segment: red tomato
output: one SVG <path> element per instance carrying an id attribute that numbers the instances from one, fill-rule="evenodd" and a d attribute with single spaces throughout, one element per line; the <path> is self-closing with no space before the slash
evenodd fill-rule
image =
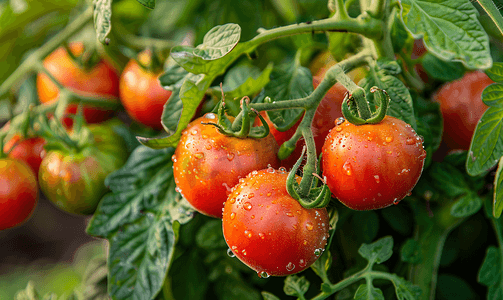
<path id="1" fill-rule="evenodd" d="M 30 218 L 38 201 L 38 189 L 36 177 L 30 167 L 22 161 L 9 158 L 4 158 L 0 160 L 0 230 L 2 230 L 20 225 Z"/>
<path id="2" fill-rule="evenodd" d="M 440 89 L 433 97 L 435 101 L 439 102 L 444 121 L 443 141 L 444 147 L 446 146 L 447 150 L 452 150 L 459 149 L 468 150 L 470 145 L 472 136 L 479 120 L 488 107 L 481 101 L 481 95 L 484 88 L 493 83 L 494 83 L 486 74 L 480 71 L 476 71 L 465 74 L 461 79 L 444 84 Z"/>
<path id="3" fill-rule="evenodd" d="M 164 129 L 161 123 L 161 117 L 164 105 L 171 95 L 171 91 L 166 90 L 162 87 L 157 79 L 161 72 L 153 73 L 142 68 L 135 60 L 131 60 L 125 68 L 120 79 L 120 95 L 121 101 L 129 115 L 135 120 L 145 125 L 158 130 Z"/>
<path id="4" fill-rule="evenodd" d="M 4 152 L 12 151 L 7 155 L 11 158 L 21 160 L 28 164 L 31 168 L 36 176 L 38 175 L 40 165 L 45 155 L 44 145 L 46 143 L 44 139 L 40 137 L 34 137 L 23 139 L 20 135 L 16 135 L 6 143 L 4 147 Z"/>
<path id="5" fill-rule="evenodd" d="M 252 172 L 247 177 L 240 180 L 239 184 L 234 187 L 225 204 L 223 216 L 223 233 L 226 241 L 232 252 L 237 257 L 262 277 L 273 276 L 285 276 L 303 271 L 315 262 L 323 252 L 327 242 L 329 223 L 329 217 L 326 209 L 305 209 L 293 198 L 289 195 L 286 189 L 286 181 L 288 174 L 285 170 L 268 169 Z M 300 182 L 300 176 L 296 179 Z"/>
<path id="6" fill-rule="evenodd" d="M 396 204 L 412 191 L 422 172 L 426 152 L 423 148 L 422 140 L 408 124 L 393 117 L 387 116 L 378 124 L 356 126 L 347 121 L 337 125 L 329 134 L 323 148 L 322 164 L 323 174 L 330 190 L 337 199 L 348 207 L 357 210 L 369 210 L 383 208 L 392 204 Z"/>
<path id="7" fill-rule="evenodd" d="M 91 94 L 110 97 L 119 97 L 119 76 L 116 70 L 105 60 L 101 60 L 89 70 L 85 70 L 76 62 L 71 58 L 62 46 L 46 57 L 43 63 L 44 67 L 63 85 L 81 94 Z M 59 91 L 56 85 L 43 73 L 37 74 L 37 86 L 40 102 L 47 103 L 57 99 Z M 89 123 L 99 123 L 111 117 L 114 111 L 96 107 L 84 106 L 84 119 Z M 76 42 L 69 45 L 72 52 L 75 56 L 81 55 L 84 50 L 84 45 L 80 42 Z M 70 105 L 67 110 L 68 115 L 77 113 L 77 105 Z M 70 126 L 73 122 L 67 117 L 64 121 L 66 125 Z"/>
<path id="8" fill-rule="evenodd" d="M 183 132 L 173 157 L 174 178 L 178 190 L 197 211 L 212 217 L 221 218 L 223 206 L 232 187 L 237 184 L 240 178 L 255 170 L 271 167 L 279 167 L 280 163 L 277 154 L 279 147 L 271 134 L 262 139 L 246 138 L 242 139 L 223 135 L 213 125 L 204 125 L 200 123 L 217 123 L 217 116 L 212 113 L 208 113 L 203 116 L 191 122 Z"/>
<path id="9" fill-rule="evenodd" d="M 321 153 L 321 149 L 325 140 L 325 138 L 334 125 L 335 120 L 342 117 L 341 107 L 345 94 L 347 90 L 339 82 L 332 86 L 322 100 L 315 113 L 311 129 L 313 133 L 318 154 Z M 280 145 L 289 140 L 295 132 L 301 121 L 300 119 L 294 126 L 284 132 L 278 131 L 268 117 L 265 112 L 261 112 L 269 126 L 271 132 L 279 145 Z M 304 143 L 303 138 L 297 142 L 296 149 L 289 157 L 281 162 L 282 165 L 290 169 L 300 157 Z M 318 77 L 313 77 L 313 85 L 315 89 L 318 86 L 322 79 Z M 261 124 L 260 123 L 257 118 L 255 125 Z"/>
<path id="10" fill-rule="evenodd" d="M 102 124 L 98 125 L 89 125 L 94 141 L 79 152 L 72 149 L 64 149 L 49 151 L 40 165 L 39 178 L 40 188 L 48 199 L 61 209 L 69 213 L 86 215 L 91 214 L 95 211 L 101 198 L 108 190 L 104 183 L 106 177 L 111 173 L 122 167 L 128 157 L 124 140 L 114 132 L 111 127 Z"/>

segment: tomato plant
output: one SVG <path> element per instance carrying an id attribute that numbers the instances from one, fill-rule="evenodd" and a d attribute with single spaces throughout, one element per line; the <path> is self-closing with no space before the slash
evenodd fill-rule
<path id="1" fill-rule="evenodd" d="M 228 245 L 233 254 L 262 277 L 275 276 L 284 276 L 301 272 L 310 266 L 321 256 L 327 243 L 329 223 L 327 209 L 305 209 L 293 198 L 288 193 L 286 187 L 286 181 L 288 174 L 284 169 L 276 170 L 272 168 L 251 172 L 246 178 L 242 178 L 229 195 L 223 211 L 223 234 Z"/>
<path id="2" fill-rule="evenodd" d="M 468 73 L 458 80 L 444 84 L 432 97 L 439 103 L 444 122 L 443 136 L 442 140 L 448 150 L 453 150 L 457 149 L 468 150 L 473 134 L 478 123 L 483 114 L 489 107 L 481 101 L 481 97 L 483 90 L 493 82 L 485 73 L 478 71 Z"/>
<path id="3" fill-rule="evenodd" d="M 322 170 L 327 184 L 330 190 L 337 199 L 350 208 L 358 210 L 368 210 L 382 208 L 395 204 L 411 193 L 421 174 L 426 154 L 423 148 L 422 138 L 415 133 L 411 126 L 400 120 L 392 117 L 385 117 L 381 123 L 356 126 L 348 122 L 343 122 L 335 127 L 328 136 L 323 148 Z"/>
<path id="4" fill-rule="evenodd" d="M 39 167 L 45 155 L 44 145 L 46 143 L 44 139 L 40 137 L 31 137 L 23 139 L 20 135 L 14 135 L 4 146 L 4 152 L 9 153 L 9 157 L 15 159 L 21 160 L 28 164 L 31 168 L 33 170 L 34 174 L 38 176 Z"/>
<path id="5" fill-rule="evenodd" d="M 147 66 L 150 60 L 148 53 L 142 53 L 141 56 L 147 56 L 144 60 L 144 66 L 140 65 L 137 60 L 131 60 L 126 66 L 121 75 L 120 82 L 120 95 L 121 101 L 129 115 L 138 122 L 158 130 L 162 130 L 161 117 L 164 105 L 171 95 L 171 91 L 166 90 L 159 84 L 158 77 L 162 71 L 149 70 Z"/>
<path id="6" fill-rule="evenodd" d="M 86 215 L 93 213 L 102 197 L 108 191 L 104 183 L 107 175 L 121 167 L 124 163 L 127 157 L 124 141 L 107 125 L 90 125 L 89 129 L 92 136 L 92 141 L 77 149 L 62 148 L 48 152 L 40 165 L 39 178 L 40 187 L 45 196 L 59 208 L 69 213 Z"/>
<path id="7" fill-rule="evenodd" d="M 64 86 L 74 90 L 78 93 L 95 95 L 109 97 L 119 97 L 119 74 L 110 63 L 103 59 L 90 66 L 83 66 L 78 63 L 76 59 L 72 58 L 64 47 L 60 47 L 48 56 L 46 58 L 43 63 L 44 66 L 50 74 Z M 39 100 L 43 103 L 50 103 L 58 98 L 59 90 L 46 74 L 39 73 L 37 77 L 37 87 Z M 112 117 L 113 111 L 87 105 L 83 111 L 85 120 L 90 123 L 98 123 Z M 84 44 L 80 42 L 69 43 L 69 50 L 76 57 L 80 57 L 84 55 Z M 67 109 L 67 114 L 75 114 L 77 111 L 77 106 L 72 104 Z M 70 125 L 72 120 L 65 118 L 65 124 Z"/>
<path id="8" fill-rule="evenodd" d="M 38 190 L 37 181 L 35 175 L 29 166 L 23 162 L 19 160 L 8 158 L 0 158 L 0 230 L 11 228 L 20 225 L 30 218 L 38 202 Z"/>
<path id="9" fill-rule="evenodd" d="M 223 205 L 232 187 L 239 182 L 239 178 L 244 177 L 253 170 L 262 169 L 270 166 L 279 168 L 279 161 L 277 157 L 278 145 L 271 134 L 262 139 L 229 137 L 219 132 L 216 127 L 204 123 L 217 123 L 217 116 L 211 112 L 191 122 L 183 132 L 173 157 L 174 179 L 179 191 L 192 205 L 197 211 L 212 217 L 221 218 Z"/>

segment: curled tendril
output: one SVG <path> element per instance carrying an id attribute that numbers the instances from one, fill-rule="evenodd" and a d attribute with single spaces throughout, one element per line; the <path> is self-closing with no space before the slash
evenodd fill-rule
<path id="1" fill-rule="evenodd" d="M 376 124 L 382 121 L 386 115 L 387 110 L 389 106 L 390 98 L 386 91 L 375 86 L 370 89 L 370 92 L 374 94 L 376 101 L 380 104 L 376 112 L 371 114 L 369 118 L 363 118 L 358 114 L 359 110 L 357 107 L 356 101 L 353 96 L 347 93 L 342 104 L 342 112 L 344 116 L 347 120 L 353 124 L 357 125 L 370 124 Z"/>

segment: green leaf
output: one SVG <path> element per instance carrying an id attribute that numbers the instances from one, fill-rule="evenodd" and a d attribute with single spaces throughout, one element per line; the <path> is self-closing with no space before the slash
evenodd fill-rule
<path id="1" fill-rule="evenodd" d="M 165 105 L 161 118 L 161 122 L 170 135 L 162 138 L 146 138 L 138 137 L 138 140 L 144 145 L 154 149 L 159 149 L 169 147 L 176 147 L 177 143 L 181 136 L 181 133 L 186 127 L 194 115 L 200 102 L 201 102 L 207 89 L 212 81 L 211 77 L 204 75 L 196 75 L 189 73 L 185 78 L 182 85 L 178 91 L 175 87 L 171 96 Z"/>
<path id="2" fill-rule="evenodd" d="M 365 284 L 361 284 L 358 288 L 355 294 L 354 299 L 357 300 L 383 300 L 385 299 L 381 290 L 372 286 L 372 285 Z"/>
<path id="3" fill-rule="evenodd" d="M 398 276 L 393 274 L 391 274 L 391 280 L 393 283 L 395 287 L 396 297 L 397 295 L 398 300 L 419 300 L 421 295 L 421 288 L 418 287 Z"/>
<path id="4" fill-rule="evenodd" d="M 395 53 L 402 53 L 405 47 L 406 53 L 411 53 L 413 48 L 414 39 L 407 30 L 403 22 L 393 22 L 391 30 L 391 39 L 393 47 Z"/>
<path id="5" fill-rule="evenodd" d="M 353 224 L 353 228 L 355 236 L 357 237 L 359 242 L 364 242 L 369 243 L 373 241 L 377 236 L 378 231 L 380 226 L 380 222 L 379 217 L 376 212 L 372 211 L 358 211 L 352 216 L 351 223 Z"/>
<path id="6" fill-rule="evenodd" d="M 173 90 L 174 86 L 181 86 L 185 77 L 186 77 L 188 73 L 184 68 L 179 65 L 175 63 L 170 66 L 164 70 L 163 74 L 160 75 L 158 79 L 160 83 L 163 87 L 168 89 Z"/>
<path id="7" fill-rule="evenodd" d="M 196 247 L 191 250 L 184 253 L 174 261 L 172 267 L 169 272 L 169 276 L 171 283 L 174 299 L 181 299 L 202 300 L 206 299 L 206 296 L 209 285 L 208 274 L 204 265 L 202 256 Z"/>
<path id="8" fill-rule="evenodd" d="M 94 25 L 97 37 L 100 42 L 107 44 L 106 39 L 111 30 L 111 24 L 112 10 L 111 8 L 112 0 L 93 0 L 94 10 Z"/>
<path id="9" fill-rule="evenodd" d="M 501 262 L 501 255 L 499 249 L 495 247 L 491 246 L 487 249 L 487 252 L 481 267 L 478 273 L 478 282 L 494 290 L 500 290 L 496 293 L 503 297 L 503 288 Z M 493 297 L 492 297 L 488 299 L 498 299 Z"/>
<path id="10" fill-rule="evenodd" d="M 251 286 L 246 282 L 238 277 L 226 276 L 219 280 L 216 284 L 215 289 L 218 294 L 218 299 L 225 300 L 232 300 L 236 299 L 245 300 L 261 300 L 260 293 L 256 289 Z"/>
<path id="11" fill-rule="evenodd" d="M 298 65 L 293 59 L 291 62 L 273 69 L 270 78 L 270 82 L 264 87 L 264 95 L 270 97 L 272 101 L 277 101 L 303 98 L 308 96 L 314 91 L 313 86 L 312 77 L 309 69 Z M 286 131 L 297 122 L 303 112 L 303 109 L 288 109 L 290 110 L 267 111 L 267 115 L 279 131 Z"/>
<path id="12" fill-rule="evenodd" d="M 390 226 L 392 229 L 405 236 L 410 234 L 412 232 L 413 224 L 413 217 L 411 213 L 403 206 L 399 205 L 394 205 L 381 210 L 380 211 L 382 216 Z"/>
<path id="13" fill-rule="evenodd" d="M 373 93 L 370 93 L 370 89 L 375 86 L 386 91 L 389 95 L 391 99 L 388 109 L 387 114 L 388 115 L 398 118 L 409 124 L 415 129 L 417 129 L 416 121 L 414 115 L 414 111 L 412 98 L 408 89 L 396 75 L 401 74 L 401 69 L 397 62 L 381 59 L 372 67 L 370 71 L 364 79 L 358 84 L 364 88 L 372 109 L 375 103 Z"/>
<path id="14" fill-rule="evenodd" d="M 223 71 L 218 69 L 221 64 L 214 61 L 223 57 L 233 50 L 239 42 L 241 32 L 241 28 L 236 24 L 218 25 L 212 29 L 205 35 L 203 43 L 199 45 L 195 48 L 187 46 L 176 46 L 171 49 L 171 57 L 187 71 L 196 74 L 205 73 L 203 74 L 219 73 Z"/>
<path id="15" fill-rule="evenodd" d="M 421 248 L 419 244 L 416 240 L 412 239 L 407 239 L 407 240 L 404 244 L 401 249 L 401 260 L 408 263 L 415 264 L 420 263 L 422 260 L 421 252 Z"/>
<path id="16" fill-rule="evenodd" d="M 292 296 L 303 297 L 304 294 L 308 291 L 310 283 L 309 282 L 304 276 L 300 277 L 296 275 L 289 275 L 285 280 L 284 287 L 284 291 L 286 295 Z"/>
<path id="17" fill-rule="evenodd" d="M 154 9 L 155 7 L 155 0 L 137 0 L 139 3 L 146 7 L 150 9 Z"/>
<path id="18" fill-rule="evenodd" d="M 107 284 L 107 279 L 108 271 L 106 257 L 100 256 L 91 260 L 88 265 L 82 278 L 83 294 L 84 299 L 105 299 L 108 297 Z"/>
<path id="19" fill-rule="evenodd" d="M 483 91 L 481 97 L 482 101 L 487 105 L 492 107 L 503 108 L 503 84 L 501 83 L 495 83 L 486 87 Z"/>
<path id="20" fill-rule="evenodd" d="M 273 294 L 266 291 L 262 291 L 261 293 L 264 300 L 280 300 L 280 298 L 279 298 Z"/>
<path id="21" fill-rule="evenodd" d="M 492 214 L 495 218 L 499 218 L 501 216 L 503 209 L 503 175 L 502 177 L 503 171 L 503 158 L 501 158 L 499 162 L 498 166 L 494 180 L 494 190 L 493 201 L 492 210 L 493 210 Z"/>
<path id="22" fill-rule="evenodd" d="M 223 236 L 222 229 L 222 220 L 212 220 L 205 223 L 198 231 L 196 235 L 196 244 L 200 247 L 207 250 L 216 249 L 226 249 L 227 245 Z"/>
<path id="23" fill-rule="evenodd" d="M 491 68 L 486 70 L 485 72 L 489 77 L 491 79 L 496 82 L 498 82 L 503 83 L 503 62 L 495 62 Z"/>
<path id="24" fill-rule="evenodd" d="M 155 150 L 139 146 L 131 155 L 125 166 L 107 177 L 105 184 L 113 191 L 103 198 L 87 229 L 88 234 L 107 238 L 110 243 L 110 248 L 108 261 L 110 274 L 108 287 L 110 295 L 116 299 L 152 299 L 160 291 L 174 252 L 175 238 L 178 231 L 178 223 L 186 223 L 191 219 L 193 210 L 185 200 L 181 200 L 179 195 L 175 190 L 171 158 L 174 149 Z"/>
<path id="25" fill-rule="evenodd" d="M 475 130 L 466 163 L 466 168 L 469 175 L 475 176 L 485 172 L 495 166 L 503 154 L 503 134 L 502 130 L 503 122 L 503 108 L 489 107 L 481 118 Z"/>
<path id="26" fill-rule="evenodd" d="M 332 264 L 332 256 L 329 250 L 327 250 L 323 252 L 323 254 L 310 266 L 313 270 L 319 277 L 323 278 L 327 278 L 327 272 L 331 266 Z"/>
<path id="27" fill-rule="evenodd" d="M 40 298 L 36 290 L 35 291 L 34 283 L 31 281 L 29 281 L 26 288 L 24 290 L 17 292 L 14 299 L 17 300 L 39 300 Z"/>
<path id="28" fill-rule="evenodd" d="M 355 53 L 357 49 L 361 46 L 361 37 L 356 34 L 345 32 L 329 32 L 327 33 L 329 44 L 329 50 L 332 55 L 336 61 L 340 61 L 346 58 L 347 53 Z"/>
<path id="29" fill-rule="evenodd" d="M 439 147 L 442 139 L 443 127 L 443 120 L 439 103 L 426 100 L 418 96 L 414 96 L 414 110 L 417 116 L 417 133 L 424 138 L 423 146 L 426 151 L 427 155 L 424 168 L 425 169 L 430 165 L 433 154 Z"/>
<path id="30" fill-rule="evenodd" d="M 466 193 L 470 188 L 467 183 L 462 172 L 457 168 L 451 164 L 447 162 L 441 162 L 432 164 L 429 170 L 429 174 L 433 180 L 434 186 L 446 194 L 448 197 L 453 198 L 460 196 Z"/>
<path id="31" fill-rule="evenodd" d="M 451 61 L 460 60 L 468 69 L 486 69 L 491 67 L 492 63 L 492 59 L 490 54 L 489 39 L 478 19 L 478 13 L 476 9 L 469 0 L 402 0 L 402 18 L 407 28 L 415 38 L 423 37 L 426 46 L 429 52 L 446 61 Z"/>
<path id="32" fill-rule="evenodd" d="M 273 65 L 271 62 L 262 72 L 256 67 L 248 65 L 241 65 L 228 71 L 223 82 L 223 89 L 226 99 L 229 100 L 242 97 L 248 95 L 252 95 L 257 93 L 268 84 L 270 80 L 269 78 L 273 69 Z M 220 87 L 212 89 L 217 90 L 220 95 Z"/>
<path id="33" fill-rule="evenodd" d="M 482 201 L 475 192 L 468 191 L 466 194 L 461 197 L 456 201 L 451 208 L 450 212 L 452 216 L 462 218 L 460 217 L 465 217 L 470 216 L 476 213 L 482 206 Z"/>
<path id="34" fill-rule="evenodd" d="M 392 254 L 393 244 L 393 237 L 389 236 L 380 239 L 372 244 L 363 244 L 358 250 L 358 252 L 361 256 L 369 261 L 369 264 L 373 265 L 375 263 L 379 264 L 386 261 L 390 258 Z"/>
<path id="35" fill-rule="evenodd" d="M 447 299 L 466 300 L 477 299 L 480 293 L 476 293 L 471 285 L 466 281 L 464 279 L 454 275 L 448 274 L 440 274 L 438 277 L 436 294 L 438 299 Z M 497 299 L 495 298 L 486 298 L 489 299 Z"/>
<path id="36" fill-rule="evenodd" d="M 443 81 L 453 81 L 464 76 L 465 70 L 464 66 L 459 62 L 445 61 L 438 58 L 430 53 L 426 53 L 422 59 L 422 65 L 424 69 L 430 77 Z"/>

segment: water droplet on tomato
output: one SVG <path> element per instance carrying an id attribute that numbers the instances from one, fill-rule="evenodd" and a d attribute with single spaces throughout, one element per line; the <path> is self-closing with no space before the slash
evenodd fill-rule
<path id="1" fill-rule="evenodd" d="M 237 199 L 233 197 L 229 199 L 229 202 L 232 204 L 234 204 L 236 200 Z"/>
<path id="2" fill-rule="evenodd" d="M 342 131 L 342 127 L 337 127 L 335 129 L 337 132 L 341 132 Z"/>
<path id="3" fill-rule="evenodd" d="M 336 124 L 336 125 L 340 125 L 345 122 L 345 119 L 343 117 L 339 117 L 338 119 L 337 117 Z"/>
<path id="4" fill-rule="evenodd" d="M 270 173 L 275 173 L 275 169 L 273 167 L 269 166 L 268 165 L 267 172 Z"/>
<path id="5" fill-rule="evenodd" d="M 259 277 L 262 278 L 269 278 L 270 276 L 267 272 L 263 271 L 259 272 L 258 273 Z"/>
<path id="6" fill-rule="evenodd" d="M 212 146 L 211 148 L 211 145 L 207 144 L 206 146 L 205 144 L 205 149 L 210 150 L 211 150 Z"/>
<path id="7" fill-rule="evenodd" d="M 230 214 L 230 218 L 231 220 L 235 219 L 236 214 L 233 212 Z"/>
<path id="8" fill-rule="evenodd" d="M 343 166 L 344 173 L 349 176 L 353 175 L 352 174 L 352 168 L 350 163 L 349 160 L 345 162 Z"/>
<path id="9" fill-rule="evenodd" d="M 415 144 L 415 140 L 413 138 L 409 137 L 406 139 L 406 144 L 409 145 L 413 145 Z"/>
<path id="10" fill-rule="evenodd" d="M 311 222 L 307 222 L 306 225 L 307 230 L 311 231 L 312 229 L 313 231 L 314 226 Z"/>
<path id="11" fill-rule="evenodd" d="M 243 205 L 244 209 L 248 211 L 252 209 L 253 206 L 252 205 L 250 202 L 245 202 Z"/>
<path id="12" fill-rule="evenodd" d="M 251 215 L 251 219 L 254 219 L 255 217 L 255 215 Z"/>
<path id="13" fill-rule="evenodd" d="M 288 170 L 284 167 L 280 167 L 279 169 L 280 173 L 286 173 L 287 171 Z"/>
<path id="14" fill-rule="evenodd" d="M 266 196 L 268 197 L 272 195 L 270 192 L 269 193 L 268 192 Z"/>
<path id="15" fill-rule="evenodd" d="M 393 204 L 396 205 L 401 201 L 397 198 L 396 197 L 393 201 Z"/>
<path id="16" fill-rule="evenodd" d="M 197 129 L 194 129 L 189 132 L 193 135 L 196 135 L 198 133 Z"/>
<path id="17" fill-rule="evenodd" d="M 207 139 L 208 137 L 208 135 L 204 134 L 201 136 L 203 139 Z"/>
<path id="18" fill-rule="evenodd" d="M 306 263 L 304 259 L 300 259 L 299 263 L 299 267 L 304 268 L 306 265 Z"/>
<path id="19" fill-rule="evenodd" d="M 176 163 L 177 162 L 176 155 L 172 155 L 171 159 L 173 163 Z"/>
<path id="20" fill-rule="evenodd" d="M 287 271 L 290 271 L 294 270 L 295 266 L 292 262 L 289 262 L 286 267 Z"/>
<path id="21" fill-rule="evenodd" d="M 393 137 L 391 136 L 389 136 L 385 138 L 385 140 L 387 143 L 391 143 L 393 141 Z"/>
<path id="22" fill-rule="evenodd" d="M 227 155 L 227 159 L 230 161 L 232 161 L 234 159 L 235 155 L 234 153 L 228 153 Z"/>
<path id="23" fill-rule="evenodd" d="M 249 230 L 245 230 L 244 233 L 246 237 L 251 238 L 252 236 L 252 232 Z"/>
<path id="24" fill-rule="evenodd" d="M 314 250 L 314 254 L 315 256 L 319 256 L 323 253 L 324 249 L 320 248 Z"/>
<path id="25" fill-rule="evenodd" d="M 254 197 L 254 193 L 250 193 L 248 196 L 248 199 L 250 199 Z"/>
<path id="26" fill-rule="evenodd" d="M 290 212 L 286 212 L 286 216 L 290 217 L 294 217 L 294 214 Z"/>
<path id="27" fill-rule="evenodd" d="M 228 249 L 227 250 L 227 255 L 232 258 L 236 256 L 235 255 L 230 248 Z"/>
<path id="28" fill-rule="evenodd" d="M 261 239 L 264 239 L 265 238 L 265 234 L 261 232 L 258 234 Z"/>
<path id="29" fill-rule="evenodd" d="M 204 116 L 205 118 L 210 119 L 216 119 L 216 115 L 213 113 L 206 113 Z"/>
<path id="30" fill-rule="evenodd" d="M 244 249 L 241 251 L 244 256 L 248 255 L 247 254 L 246 250 Z"/>
<path id="31" fill-rule="evenodd" d="M 380 179 L 379 175 L 374 175 L 374 178 L 376 183 L 380 183 Z"/>
<path id="32" fill-rule="evenodd" d="M 195 152 L 194 156 L 196 159 L 200 159 L 204 158 L 204 153 L 200 152 L 196 153 Z"/>
<path id="33" fill-rule="evenodd" d="M 251 172 L 252 175 L 256 175 L 259 173 L 257 172 L 259 171 L 255 170 Z"/>

